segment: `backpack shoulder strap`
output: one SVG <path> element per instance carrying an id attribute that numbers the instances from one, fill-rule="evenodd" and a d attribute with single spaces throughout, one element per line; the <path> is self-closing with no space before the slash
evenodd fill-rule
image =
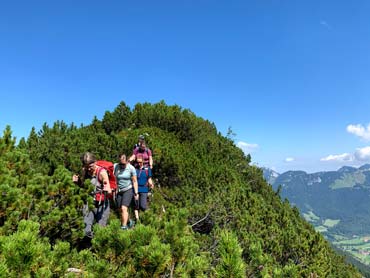
<path id="1" fill-rule="evenodd" d="M 142 172 L 142 170 L 145 170 L 146 177 L 149 177 L 149 173 L 148 168 L 145 167 L 144 169 L 140 169 L 139 172 L 138 176 L 139 178 Z"/>
<path id="2" fill-rule="evenodd" d="M 101 172 L 104 168 L 100 166 L 97 167 L 99 167 L 97 171 L 97 179 L 101 184 L 102 181 L 100 179 L 100 174 Z"/>
<path id="3" fill-rule="evenodd" d="M 117 168 L 118 164 L 119 163 L 114 163 L 113 168 L 113 174 L 116 175 L 116 173 L 118 166 Z"/>

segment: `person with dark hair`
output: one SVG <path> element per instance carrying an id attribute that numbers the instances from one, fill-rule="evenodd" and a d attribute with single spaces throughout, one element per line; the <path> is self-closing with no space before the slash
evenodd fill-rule
<path id="1" fill-rule="evenodd" d="M 72 179 L 75 184 L 83 185 L 84 179 L 90 179 L 95 188 L 91 195 L 94 197 L 94 207 L 91 211 L 87 203 L 83 206 L 83 212 L 85 227 L 85 236 L 92 238 L 93 234 L 92 227 L 95 221 L 102 226 L 106 226 L 109 217 L 110 209 L 109 201 L 106 195 L 112 193 L 110 186 L 108 175 L 107 171 L 102 167 L 96 165 L 96 159 L 95 155 L 89 152 L 85 152 L 81 157 L 81 161 L 83 165 L 83 178 L 81 179 L 79 175 L 73 175 Z"/>
<path id="2" fill-rule="evenodd" d="M 139 147 L 142 142 L 145 142 L 145 136 L 141 134 L 138 136 L 138 143 L 135 144 L 133 150 L 138 147 Z"/>
<path id="3" fill-rule="evenodd" d="M 136 170 L 137 175 L 138 185 L 139 200 L 135 202 L 134 211 L 137 223 L 139 220 L 139 210 L 143 211 L 147 210 L 147 201 L 148 197 L 149 189 L 153 189 L 154 185 L 152 179 L 152 173 L 150 168 L 144 166 L 143 163 L 143 159 L 139 156 L 136 160 L 139 166 Z"/>
<path id="4" fill-rule="evenodd" d="M 138 194 L 138 188 L 136 172 L 135 168 L 127 162 L 126 155 L 122 153 L 119 157 L 120 162 L 115 164 L 114 168 L 114 172 L 117 182 L 117 187 L 118 191 L 117 198 L 117 205 L 121 210 L 121 229 L 126 230 L 133 224 L 128 225 L 129 214 L 128 209 L 133 199 L 137 201 L 139 197 Z"/>

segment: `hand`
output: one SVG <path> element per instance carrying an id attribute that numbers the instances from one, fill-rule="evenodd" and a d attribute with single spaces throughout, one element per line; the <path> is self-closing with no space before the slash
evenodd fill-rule
<path id="1" fill-rule="evenodd" d="M 112 189 L 106 185 L 104 185 L 104 187 L 103 191 L 108 192 L 106 193 L 110 194 L 112 193 Z"/>
<path id="2" fill-rule="evenodd" d="M 134 194 L 134 198 L 135 200 L 139 200 L 139 194 Z"/>
<path id="3" fill-rule="evenodd" d="M 75 184 L 76 183 L 79 181 L 79 175 L 75 174 L 72 176 L 72 180 Z"/>

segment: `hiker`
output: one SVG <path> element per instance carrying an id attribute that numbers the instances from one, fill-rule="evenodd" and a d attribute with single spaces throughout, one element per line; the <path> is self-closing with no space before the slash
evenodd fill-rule
<path id="1" fill-rule="evenodd" d="M 83 165 L 83 178 L 81 179 L 79 175 L 73 175 L 72 179 L 75 184 L 83 185 L 83 181 L 86 179 L 91 179 L 91 183 L 95 186 L 92 196 L 94 197 L 94 207 L 91 211 L 87 203 L 83 206 L 83 212 L 85 227 L 85 236 L 89 238 L 93 237 L 92 227 L 94 223 L 94 219 L 100 226 L 106 226 L 109 217 L 110 209 L 109 201 L 106 195 L 112 193 L 107 172 L 104 168 L 96 165 L 96 159 L 95 155 L 89 152 L 85 152 L 81 157 L 81 161 Z"/>
<path id="2" fill-rule="evenodd" d="M 138 162 L 139 167 L 136 169 L 138 185 L 139 200 L 135 202 L 135 206 L 134 211 L 137 223 L 139 220 L 139 210 L 144 211 L 147 209 L 147 201 L 148 197 L 149 189 L 153 189 L 154 185 L 152 179 L 152 173 L 150 168 L 144 166 L 142 157 L 138 157 L 136 161 Z"/>
<path id="3" fill-rule="evenodd" d="M 119 157 L 120 162 L 115 165 L 114 171 L 117 182 L 117 187 L 118 191 L 117 198 L 117 207 L 121 208 L 121 229 L 126 230 L 133 225 L 131 221 L 129 226 L 128 224 L 129 214 L 128 209 L 131 203 L 133 198 L 136 200 L 139 198 L 136 171 L 134 167 L 131 164 L 127 163 L 126 155 L 122 153 Z"/>
<path id="4" fill-rule="evenodd" d="M 135 144 L 133 150 L 134 150 L 138 147 L 139 147 L 142 142 L 145 142 L 145 138 L 144 135 L 140 134 L 142 135 L 139 135 L 138 139 L 138 143 Z"/>
<path id="5" fill-rule="evenodd" d="M 145 141 L 142 141 L 139 146 L 140 147 L 136 147 L 133 151 L 133 153 L 129 159 L 129 161 L 130 163 L 134 161 L 140 156 L 144 159 L 143 160 L 144 166 L 148 167 L 151 169 L 153 169 L 153 165 L 152 152 L 149 148 L 146 147 L 146 145 Z M 137 167 L 138 167 L 138 165 L 134 165 Z"/>

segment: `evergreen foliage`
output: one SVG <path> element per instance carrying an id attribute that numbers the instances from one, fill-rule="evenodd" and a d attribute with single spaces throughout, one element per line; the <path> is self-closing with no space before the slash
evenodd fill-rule
<path id="1" fill-rule="evenodd" d="M 220 134 L 212 123 L 196 116 L 190 111 L 177 106 L 167 106 L 163 101 L 156 104 L 137 104 L 132 111 L 122 101 L 113 112 L 106 112 L 102 121 L 94 118 L 91 125 L 78 127 L 58 121 L 50 128 L 46 123 L 39 132 L 32 129 L 27 140 L 22 140 L 17 147 L 9 126 L 0 139 L 0 187 L 2 195 L 0 217 L 0 274 L 9 277 L 75 277 L 74 269 L 84 277 L 308 277 L 362 277 L 359 273 L 340 256 L 333 251 L 327 241 L 300 217 L 298 210 L 280 198 L 264 180 L 261 169 L 250 164 L 251 158 L 238 149 L 231 139 Z M 81 170 L 79 156 L 87 150 L 96 154 L 97 158 L 115 161 L 120 151 L 130 155 L 139 134 L 145 134 L 149 146 L 154 154 L 154 178 L 156 187 L 149 211 L 142 214 L 141 221 L 133 230 L 121 231 L 117 212 L 112 212 L 108 227 L 94 226 L 95 235 L 90 248 L 83 249 L 83 225 L 81 209 L 91 190 L 88 182 L 82 189 L 71 182 L 71 175 Z"/>
<path id="2" fill-rule="evenodd" d="M 235 277 L 233 278 L 241 277 L 239 278 L 245 277 L 246 271 L 246 267 L 242 257 L 242 249 L 239 244 L 237 236 L 232 232 L 225 230 L 221 231 L 221 236 L 218 249 L 219 249 L 220 262 L 216 267 L 216 277 Z"/>

